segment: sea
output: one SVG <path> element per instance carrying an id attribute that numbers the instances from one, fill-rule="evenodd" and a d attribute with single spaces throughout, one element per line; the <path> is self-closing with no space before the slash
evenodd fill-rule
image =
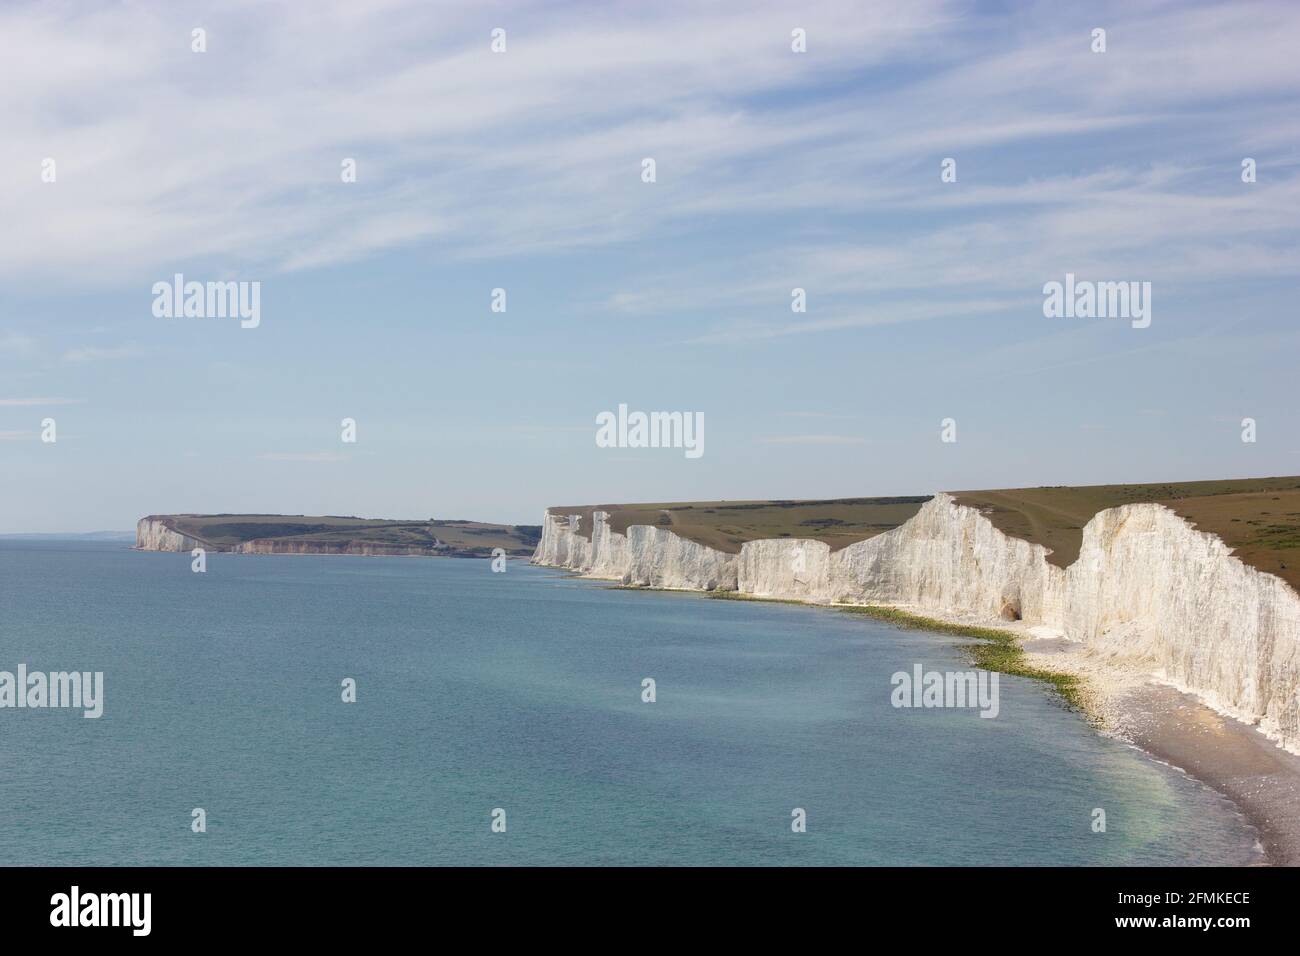
<path id="1" fill-rule="evenodd" d="M 1001 674 L 996 718 L 969 707 L 895 707 L 893 674 L 971 669 L 959 638 L 897 627 L 833 609 L 714 599 L 698 594 L 625 590 L 513 559 L 498 573 L 487 559 L 207 554 L 206 571 L 196 574 L 189 554 L 138 552 L 115 540 L 0 540 L 0 671 L 102 673 L 102 716 L 88 719 L 80 709 L 0 707 L 0 865 L 737 865 L 1081 865 L 1246 864 L 1262 860 L 1254 833 L 1230 803 L 1204 786 L 1092 727 L 1039 682 Z"/>

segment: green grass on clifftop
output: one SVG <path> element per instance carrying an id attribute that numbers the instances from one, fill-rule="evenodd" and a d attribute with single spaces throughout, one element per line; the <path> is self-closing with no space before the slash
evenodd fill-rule
<path id="1" fill-rule="evenodd" d="M 1219 536 L 1245 564 L 1278 576 L 1300 591 L 1300 476 L 1266 478 L 1083 486 L 1054 486 L 950 492 L 959 503 L 980 510 L 1002 533 L 1050 548 L 1048 561 L 1059 567 L 1069 566 L 1079 555 L 1083 527 L 1101 510 L 1137 503 L 1160 503 L 1202 530 Z M 906 497 L 585 505 L 547 509 L 553 515 L 580 514 L 578 534 L 590 538 L 594 510 L 608 511 L 612 530 L 624 534 L 630 525 L 647 525 L 667 529 L 682 537 L 729 554 L 736 554 L 745 542 L 760 539 L 804 538 L 825 542 L 834 551 L 894 529 L 913 517 L 929 496 Z"/>
<path id="2" fill-rule="evenodd" d="M 835 499 L 818 501 L 785 500 L 623 504 L 607 504 L 548 508 L 552 515 L 580 515 L 578 535 L 590 539 L 594 510 L 609 512 L 611 530 L 624 534 L 630 525 L 648 525 L 669 530 L 681 537 L 728 554 L 737 554 L 744 542 L 761 539 L 798 538 L 822 541 L 834 551 L 893 529 L 910 519 L 931 496 Z"/>
<path id="3" fill-rule="evenodd" d="M 1300 476 L 1253 479 L 1085 486 L 1064 486 L 960 492 L 953 493 L 958 503 L 977 508 L 1003 533 L 1051 548 L 1049 562 L 1064 568 L 1079 556 L 1083 527 L 1097 512 L 1122 505 L 1149 502 L 1163 504 L 1203 531 L 1218 535 L 1243 562 L 1278 576 L 1300 591 Z"/>
<path id="4" fill-rule="evenodd" d="M 541 526 L 511 526 L 464 520 L 419 520 L 411 521 L 335 516 L 236 514 L 179 514 L 158 516 L 178 532 L 189 535 L 220 549 L 252 541 L 291 541 L 323 547 L 355 545 L 377 548 L 411 549 L 465 556 L 489 556 L 497 546 L 514 556 L 530 556 L 540 537 Z"/>

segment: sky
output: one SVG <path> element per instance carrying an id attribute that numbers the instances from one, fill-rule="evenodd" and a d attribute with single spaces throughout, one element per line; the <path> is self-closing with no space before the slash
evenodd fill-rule
<path id="1" fill-rule="evenodd" d="M 984 488 L 1300 474 L 1297 295 L 1300 284 L 1300 3 L 1080 2 L 539 3 L 273 2 L 84 4 L 17 0 L 0 8 L 0 533 L 129 530 L 146 513 L 260 512 L 539 523 L 545 506 L 597 502 L 872 496 Z M 1044 316 L 1044 285 L 1070 273 L 1085 281 L 1151 283 L 1151 321 Z M 702 414 L 705 452 L 596 445 L 596 415 L 619 408 Z M 186 280 L 260 282 L 260 321 L 155 315 L 154 283 Z M 342 441 L 342 419 L 356 420 L 356 442 Z M 793 289 L 805 289 L 806 312 L 792 311 Z M 1242 419 L 1255 420 L 1255 442 L 1242 441 Z"/>

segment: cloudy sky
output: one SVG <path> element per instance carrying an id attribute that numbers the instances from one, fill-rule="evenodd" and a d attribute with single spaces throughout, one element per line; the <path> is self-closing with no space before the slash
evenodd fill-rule
<path id="1" fill-rule="evenodd" d="M 0 532 L 125 529 L 146 512 L 241 511 L 464 518 L 536 523 L 545 505 L 600 501 L 877 495 L 962 488 L 1300 474 L 1296 397 L 1300 247 L 1300 5 L 1292 3 L 707 3 L 273 2 L 84 4 L 17 0 L 0 6 Z M 594 416 L 617 407 L 703 412 L 706 451 L 596 448 Z M 1151 282 L 1153 322 L 1044 317 L 1042 286 L 1070 272 L 1085 280 Z M 261 282 L 261 323 L 154 316 L 152 286 L 180 272 L 188 279 Z M 340 442 L 342 418 L 356 419 L 358 442 Z M 1257 420 L 1257 442 L 1241 442 L 1242 418 Z M 942 419 L 956 419 L 957 442 L 940 442 Z M 793 288 L 806 289 L 807 312 L 791 312 Z M 56 419 L 57 442 L 40 441 L 44 418 Z M 506 289 L 506 312 L 490 310 L 492 289 Z M 941 182 L 943 159 L 956 159 L 957 181 Z M 1242 159 L 1256 160 L 1257 182 L 1242 182 Z M 794 29 L 806 30 L 807 53 L 791 51 Z M 493 29 L 505 29 L 506 52 L 491 51 Z M 656 182 L 642 182 L 644 158 L 656 160 Z M 1093 29 L 1106 29 L 1106 52 L 1093 52 Z M 340 177 L 346 158 L 356 160 L 357 182 Z"/>

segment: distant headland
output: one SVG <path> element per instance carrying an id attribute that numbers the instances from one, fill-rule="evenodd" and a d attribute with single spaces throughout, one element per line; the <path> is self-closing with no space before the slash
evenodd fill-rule
<path id="1" fill-rule="evenodd" d="M 219 552 L 263 554 L 332 554 L 465 557 L 476 558 L 492 557 L 498 547 L 511 556 L 530 556 L 540 539 L 541 526 L 493 524 L 466 520 L 389 520 L 352 517 L 255 514 L 177 514 L 145 516 L 137 523 L 135 547 L 144 551 L 190 551 L 196 548 Z"/>

